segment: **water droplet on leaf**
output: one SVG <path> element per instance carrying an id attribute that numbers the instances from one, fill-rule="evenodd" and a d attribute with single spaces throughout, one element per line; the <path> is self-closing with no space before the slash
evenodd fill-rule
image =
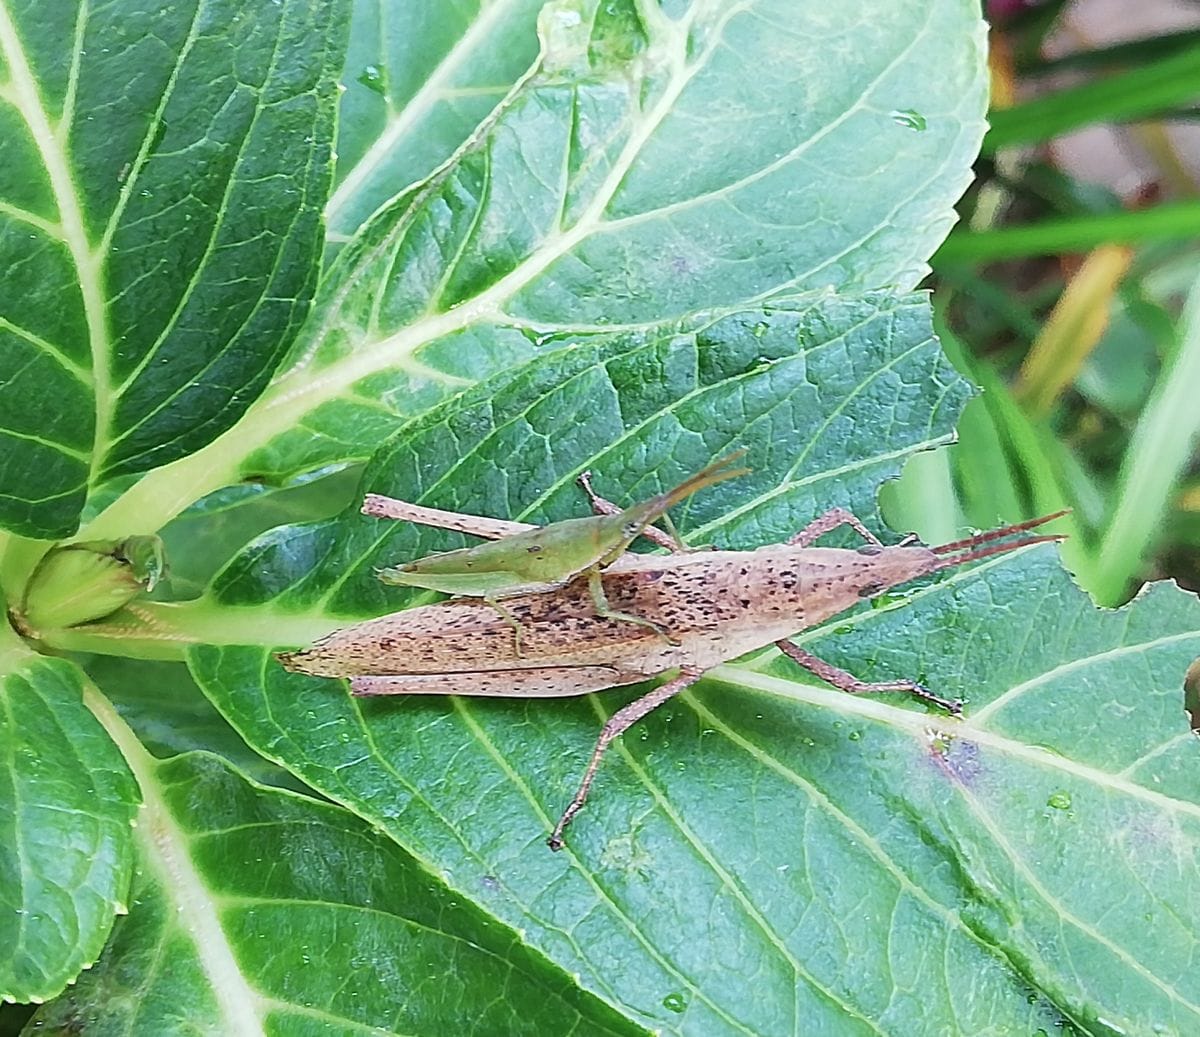
<path id="1" fill-rule="evenodd" d="M 1053 809 L 1062 810 L 1069 810 L 1072 804 L 1072 799 L 1070 793 L 1064 790 L 1059 790 L 1050 795 L 1047 801 L 1047 805 Z"/>
<path id="2" fill-rule="evenodd" d="M 665 996 L 662 1001 L 663 1006 L 674 1013 L 681 1013 L 687 1008 L 687 996 L 682 992 L 672 992 Z"/>
<path id="3" fill-rule="evenodd" d="M 365 66 L 357 78 L 359 83 L 380 95 L 386 95 L 386 78 L 383 70 L 373 64 Z"/>
<path id="4" fill-rule="evenodd" d="M 891 112 L 891 117 L 897 124 L 909 129 L 920 132 L 927 128 L 927 119 L 917 111 L 909 109 L 910 110 L 898 110 Z"/>

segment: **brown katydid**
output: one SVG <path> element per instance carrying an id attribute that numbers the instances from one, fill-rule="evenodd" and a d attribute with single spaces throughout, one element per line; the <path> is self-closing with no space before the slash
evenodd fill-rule
<path id="1" fill-rule="evenodd" d="M 480 597 L 503 617 L 513 630 L 517 654 L 521 654 L 521 627 L 515 616 L 497 599 L 553 590 L 585 575 L 596 615 L 646 627 L 670 639 L 669 633 L 649 619 L 610 608 L 599 575 L 601 569 L 619 557 L 650 523 L 667 514 L 668 509 L 704 487 L 747 473 L 747 468 L 732 469 L 732 464 L 746 452 L 743 448 L 717 460 L 673 488 L 623 510 L 605 502 L 606 507 L 589 516 L 555 522 L 543 527 L 530 527 L 473 547 L 433 554 L 402 565 L 381 569 L 377 575 L 384 583 L 418 587 L 459 596 Z M 388 500 L 372 494 L 368 501 Z M 471 532 L 460 524 L 453 528 Z"/>
<path id="2" fill-rule="evenodd" d="M 480 600 L 458 599 L 410 609 L 334 631 L 307 649 L 278 655 L 287 670 L 320 676 L 348 677 L 353 695 L 430 694 L 506 697 L 568 697 L 640 682 L 674 672 L 672 678 L 614 713 L 604 725 L 576 793 L 548 839 L 551 849 L 561 849 L 563 831 L 582 807 L 607 746 L 634 723 L 700 678 L 707 669 L 773 643 L 788 657 L 834 687 L 850 693 L 904 691 L 958 714 L 961 705 L 938 697 L 911 679 L 867 683 L 793 645 L 787 638 L 911 579 L 1061 536 L 1019 535 L 1062 515 L 1064 511 L 931 548 L 906 540 L 886 547 L 850 512 L 833 508 L 785 542 L 748 551 L 721 550 L 653 555 L 624 554 L 602 572 L 606 595 L 623 610 L 650 618 L 671 631 L 676 643 L 667 643 L 648 629 L 597 615 L 581 581 L 506 601 L 525 632 L 523 651 L 518 652 L 506 625 Z M 371 495 L 362 508 L 367 514 L 464 529 L 482 536 L 500 537 L 530 530 L 527 524 L 443 512 Z M 852 526 L 867 542 L 858 549 L 810 547 L 814 539 L 842 525 Z M 665 547 L 673 544 L 649 526 L 644 533 Z M 592 494 L 597 511 L 619 510 Z"/>

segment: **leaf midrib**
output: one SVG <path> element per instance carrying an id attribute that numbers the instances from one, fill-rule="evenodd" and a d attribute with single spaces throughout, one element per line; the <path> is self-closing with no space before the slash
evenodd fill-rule
<path id="1" fill-rule="evenodd" d="M 1200 805 L 1175 798 L 1051 751 L 987 730 L 972 727 L 970 718 L 960 721 L 897 707 L 811 685 L 725 664 L 705 675 L 736 687 L 757 691 L 881 723 L 885 726 L 907 732 L 920 741 L 938 738 L 963 741 L 990 748 L 1036 767 L 1068 774 L 1096 787 L 1145 801 L 1166 812 L 1185 815 L 1200 822 Z M 1200 639 L 1200 631 L 1192 635 Z"/>
<path id="2" fill-rule="evenodd" d="M 389 114 L 388 124 L 377 139 L 331 195 L 325 209 L 326 223 L 330 226 L 340 225 L 343 207 L 354 202 L 357 190 L 392 153 L 407 132 L 434 108 L 448 93 L 444 87 L 467 61 L 474 56 L 474 49 L 513 4 L 513 0 L 497 0 L 490 6 L 483 10 L 439 63 L 432 73 L 399 113 L 393 108 L 391 96 L 385 99 Z M 387 11 L 381 4 L 380 17 L 386 17 Z M 387 35 L 384 31 L 380 36 L 386 40 Z M 446 162 L 455 160 L 453 154 Z"/>
<path id="3" fill-rule="evenodd" d="M 0 50 L 9 68 L 8 97 L 23 119 L 42 162 L 58 212 L 57 237 L 65 245 L 75 267 L 87 326 L 92 365 L 86 376 L 95 400 L 95 442 L 100 444 L 111 419 L 113 399 L 108 366 L 111 344 L 107 323 L 101 273 L 104 256 L 103 250 L 91 247 L 86 231 L 79 197 L 75 190 L 70 165 L 60 135 L 51 124 L 50 115 L 44 104 L 7 4 L 0 2 Z M 76 51 L 86 8 L 81 8 L 76 25 Z M 73 109 L 66 107 L 59 127 L 69 125 Z M 93 476 L 99 463 L 98 450 L 93 450 L 91 465 Z M 71 368 L 81 379 L 86 373 L 74 363 Z"/>
<path id="4" fill-rule="evenodd" d="M 186 932 L 221 1013 L 225 1032 L 246 1037 L 267 1037 L 263 1025 L 261 1000 L 245 978 L 225 933 L 218 920 L 216 906 L 217 895 L 210 890 L 194 866 L 188 850 L 188 837 L 176 822 L 162 792 L 156 769 L 158 765 L 107 699 L 91 686 L 85 686 L 84 701 L 121 751 L 142 792 L 143 806 L 136 832 L 144 860 L 155 870 L 164 896 L 176 909 L 172 917 Z"/>

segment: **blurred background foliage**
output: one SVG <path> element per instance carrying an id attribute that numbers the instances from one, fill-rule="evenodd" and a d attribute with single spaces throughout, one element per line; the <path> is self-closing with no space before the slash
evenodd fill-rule
<path id="1" fill-rule="evenodd" d="M 934 258 L 930 286 L 945 348 L 955 363 L 984 390 L 964 415 L 957 446 L 916 457 L 900 481 L 885 488 L 885 509 L 894 527 L 918 530 L 926 540 L 952 539 L 963 526 L 988 527 L 1070 507 L 1064 558 L 1078 580 L 1103 606 L 1123 603 L 1147 580 L 1170 577 L 1200 590 L 1200 175 L 1200 4 L 1193 0 L 990 0 L 992 107 L 975 183 L 959 205 L 960 222 Z"/>

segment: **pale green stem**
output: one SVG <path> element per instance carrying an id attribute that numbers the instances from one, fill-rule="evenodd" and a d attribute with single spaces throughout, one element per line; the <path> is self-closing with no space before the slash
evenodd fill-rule
<path id="1" fill-rule="evenodd" d="M 189 646 L 201 644 L 302 646 L 347 623 L 325 614 L 307 614 L 261 607 L 245 608 L 214 603 L 206 599 L 180 603 L 133 602 L 105 619 L 65 629 L 39 631 L 39 638 L 46 646 L 60 651 L 83 652 L 143 659 L 182 661 Z"/>

